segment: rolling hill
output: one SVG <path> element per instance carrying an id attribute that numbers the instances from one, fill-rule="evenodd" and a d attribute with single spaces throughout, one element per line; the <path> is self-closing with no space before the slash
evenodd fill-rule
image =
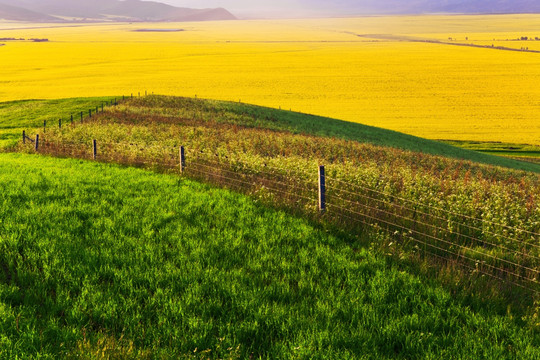
<path id="1" fill-rule="evenodd" d="M 41 147 L 37 155 L 29 141 L 18 149 L 29 154 L 0 152 L 0 358 L 69 358 L 157 359 L 333 358 L 400 359 L 465 358 L 535 359 L 539 358 L 537 309 L 530 294 L 511 287 L 510 300 L 496 291 L 480 289 L 491 284 L 483 274 L 481 264 L 471 273 L 452 272 L 453 262 L 438 272 L 443 263 L 419 263 L 416 255 L 426 251 L 413 246 L 406 252 L 412 234 L 361 231 L 344 223 L 338 228 L 328 225 L 334 206 L 316 222 L 276 208 L 288 198 L 271 196 L 271 188 L 286 181 L 294 195 L 305 195 L 293 180 L 307 163 L 310 174 L 320 160 L 334 165 L 327 174 L 329 204 L 336 204 L 338 192 L 353 191 L 335 176 L 340 172 L 363 183 L 371 178 L 378 196 L 365 205 L 386 204 L 377 211 L 405 209 L 407 202 L 389 209 L 392 198 L 380 197 L 392 190 L 402 197 L 444 201 L 428 212 L 414 211 L 421 220 L 436 219 L 449 209 L 455 214 L 468 206 L 486 215 L 490 225 L 504 218 L 525 221 L 520 227 L 537 225 L 538 176 L 531 174 L 363 143 L 367 141 L 409 148 L 415 139 L 392 132 L 307 115 L 242 104 L 173 97 L 152 96 L 122 100 L 109 97 L 0 103 L 0 130 L 26 129 L 40 134 Z M 476 253 L 489 250 L 490 258 L 503 253 L 507 262 L 517 256 L 527 259 L 525 241 L 517 248 L 497 234 L 489 240 L 490 226 L 475 234 L 484 240 L 477 246 L 462 238 L 462 246 Z M 188 152 L 186 172 L 178 174 L 178 148 L 173 149 L 174 165 L 169 174 L 147 171 L 167 159 L 166 148 L 178 141 L 195 151 Z M 256 175 L 275 179 L 246 196 L 195 180 L 212 171 L 222 182 L 204 181 L 234 190 Z M 84 161 L 84 153 L 70 153 L 69 143 L 81 148 L 97 137 L 100 147 L 98 161 Z M 443 228 L 436 224 L 433 235 L 452 234 L 450 226 L 458 220 L 453 215 Z M 416 140 L 425 150 L 446 151 L 452 147 Z M 76 159 L 51 158 L 53 144 L 61 140 L 63 155 Z M 42 125 L 42 121 L 63 116 L 64 123 Z M 107 164 L 109 154 L 130 167 Z M 216 158 L 232 167 L 217 169 Z M 296 202 L 306 216 L 312 208 Z M 77 110 L 94 109 L 82 119 Z M 350 211 L 353 194 L 343 200 Z M 493 247 L 489 241 L 504 241 L 503 247 Z M 204 152 L 212 162 L 200 162 Z M 475 256 L 463 250 L 460 257 Z M 471 227 L 471 216 L 463 226 Z M 394 181 L 385 180 L 395 172 Z"/>
<path id="2" fill-rule="evenodd" d="M 402 14 L 445 13 L 531 13 L 540 12 L 540 2 L 532 0 L 437 0 L 414 0 L 410 1 L 390 0 L 365 0 L 361 1 L 353 0 L 347 0 L 335 1 L 330 4 L 328 2 L 320 0 L 313 1 L 303 0 L 302 3 L 306 8 L 315 9 L 323 9 L 329 13 L 344 15 L 359 14 Z"/>
<path id="3" fill-rule="evenodd" d="M 0 3 L 0 19 L 4 19 L 14 21 L 22 21 L 43 22 L 60 21 L 60 19 L 46 14 L 26 9 L 21 7 L 4 4 L 5 3 Z"/>
<path id="4" fill-rule="evenodd" d="M 128 0 L 99 0 L 88 2 L 81 0 L 0 0 L 0 19 L 22 21 L 44 22 L 74 20 L 108 20 L 113 19 L 135 21 L 193 21 L 232 20 L 237 18 L 225 8 L 212 8 L 196 9 L 184 7 L 179 7 L 154 1 Z M 295 9 L 294 16 L 344 16 L 374 14 L 413 14 L 436 13 L 494 14 L 507 13 L 535 13 L 540 12 L 540 3 L 532 0 L 517 0 L 513 1 L 503 0 L 474 0 L 470 1 L 458 0 L 414 0 L 406 2 L 395 0 L 365 0 L 361 1 L 351 0 L 340 0 L 329 3 L 321 0 L 301 0 L 297 3 L 286 5 L 260 4 L 261 8 L 251 15 L 265 17 L 266 10 L 261 10 L 269 7 L 282 16 L 290 16 L 291 9 Z M 229 2 L 232 7 L 235 2 Z"/>
<path id="5" fill-rule="evenodd" d="M 7 20 L 22 21 L 44 22 L 74 20 L 102 20 L 119 19 L 133 21 L 198 21 L 221 20 L 234 20 L 235 16 L 223 8 L 203 9 L 196 9 L 177 7 L 157 2 L 134 0 L 122 1 L 98 0 L 90 2 L 73 0 L 48 0 L 44 1 L 30 0 L 0 0 L 0 17 Z"/>

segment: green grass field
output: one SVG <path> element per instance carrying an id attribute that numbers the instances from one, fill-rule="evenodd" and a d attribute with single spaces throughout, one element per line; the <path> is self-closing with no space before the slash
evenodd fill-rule
<path id="1" fill-rule="evenodd" d="M 443 141 L 450 145 L 466 149 L 499 156 L 502 156 L 519 159 L 535 163 L 540 163 L 540 147 L 535 145 L 515 144 L 510 144 L 498 142 L 484 142 L 462 141 Z"/>
<path id="2" fill-rule="evenodd" d="M 362 240 L 330 233 L 285 213 L 267 208 L 241 195 L 203 185 L 179 177 L 85 161 L 18 154 L 0 154 L 0 358 L 170 358 L 203 359 L 209 358 L 336 359 L 366 358 L 379 359 L 434 359 L 447 358 L 538 359 L 540 354 L 536 315 L 514 316 L 503 307 L 465 297 L 453 296 L 436 282 L 412 273 L 409 268 L 370 252 Z"/>
<path id="3" fill-rule="evenodd" d="M 97 98 L 77 98 L 53 100 L 28 100 L 4 102 L 0 103 L 0 149 L 20 140 L 22 131 L 42 126 L 45 120 L 50 124 L 58 124 L 58 120 L 61 118 L 65 121 L 71 120 L 71 114 L 73 114 L 75 120 L 80 119 L 80 112 L 84 110 L 84 116 L 88 116 L 88 110 L 97 106 L 104 102 L 109 102 L 115 99 L 107 96 Z"/>
<path id="4" fill-rule="evenodd" d="M 249 197 L 170 174 L 77 159 L 61 159 L 33 154 L 1 153 L 0 158 L 0 359 L 27 358 L 142 359 L 356 359 L 442 359 L 451 358 L 540 359 L 540 306 L 532 294 L 509 287 L 510 299 L 479 272 L 464 272 L 450 262 L 443 266 L 396 247 L 393 234 L 338 227 L 324 221 L 310 221 L 279 209 L 280 200 L 257 191 Z M 255 172 L 262 163 L 297 172 L 326 162 L 331 178 L 368 181 L 373 188 L 412 200 L 531 231 L 515 232 L 489 226 L 474 234 L 514 252 L 505 254 L 500 248 L 476 247 L 487 254 L 535 266 L 536 248 L 516 248 L 503 236 L 514 236 L 532 245 L 539 225 L 539 165 L 474 152 L 389 131 L 336 120 L 242 104 L 194 99 L 153 96 L 128 101 L 80 124 L 77 115 L 112 99 L 102 98 L 0 103 L 0 148 L 32 153 L 31 145 L 19 145 L 22 129 L 52 142 L 81 143 L 88 147 L 90 138 L 109 144 L 110 159 L 100 152 L 101 160 L 137 164 L 137 159 L 155 163 L 171 159 L 175 173 L 179 143 L 231 162 L 239 171 Z M 453 227 L 455 219 L 443 219 L 443 226 Z M 76 126 L 67 126 L 73 112 Z M 64 126 L 58 130 L 58 119 L 63 118 Z M 43 132 L 43 119 L 50 125 Z"/>

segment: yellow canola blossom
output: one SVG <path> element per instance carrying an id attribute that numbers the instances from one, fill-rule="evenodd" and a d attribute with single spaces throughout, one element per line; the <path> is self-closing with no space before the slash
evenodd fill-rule
<path id="1" fill-rule="evenodd" d="M 505 41 L 521 36 L 540 37 L 540 15 L 506 15 L 502 16 L 453 16 L 371 17 L 343 19 L 282 20 L 147 24 L 114 23 L 59 26 L 38 24 L 0 23 L 0 38 L 48 38 L 49 42 L 0 41 L 6 45 L 0 47 L 0 101 L 21 99 L 116 95 L 144 92 L 239 101 L 327 116 L 395 130 L 432 139 L 472 140 L 540 144 L 540 53 L 511 51 L 425 42 L 421 40 L 467 43 L 535 49 L 540 50 L 540 41 Z M 138 32 L 134 29 L 184 29 L 178 32 Z"/>

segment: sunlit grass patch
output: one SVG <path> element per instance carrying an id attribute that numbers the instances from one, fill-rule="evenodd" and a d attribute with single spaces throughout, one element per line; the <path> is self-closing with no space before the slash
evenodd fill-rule
<path id="1" fill-rule="evenodd" d="M 439 285 L 413 275 L 367 250 L 360 239 L 356 242 L 318 229 L 303 220 L 257 205 L 245 197 L 179 178 L 138 170 L 76 160 L 63 160 L 29 155 L 1 154 L 0 175 L 0 357 L 139 358 L 314 358 L 397 358 L 469 357 L 479 353 L 501 358 L 536 358 L 538 336 L 526 322 L 506 316 L 496 304 L 475 305 L 476 311 L 455 299 Z"/>

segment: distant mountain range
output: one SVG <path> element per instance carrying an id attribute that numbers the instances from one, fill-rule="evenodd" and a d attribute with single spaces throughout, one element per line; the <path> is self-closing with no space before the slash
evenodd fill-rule
<path id="1" fill-rule="evenodd" d="M 336 0 L 332 1 L 320 0 L 299 0 L 306 8 L 319 9 L 335 14 L 344 15 L 348 14 L 352 15 L 359 14 L 411 14 L 434 13 L 540 13 L 540 0 L 405 0 Z"/>
<path id="2" fill-rule="evenodd" d="M 87 21 L 119 20 L 128 21 L 200 21 L 223 20 L 233 20 L 237 18 L 224 8 L 199 9 L 183 8 L 152 1 L 128 0 L 123 1 L 115 0 L 0 0 L 0 19 L 19 21 L 44 22 Z"/>
<path id="3" fill-rule="evenodd" d="M 188 21 L 223 20 L 232 20 L 237 18 L 224 8 L 195 9 L 173 6 L 155 1 L 127 0 L 0 0 L 0 19 L 36 22 L 95 21 L 115 20 L 120 21 Z M 349 16 L 368 14 L 408 14 L 441 13 L 540 13 L 540 0 L 331 0 L 294 0 L 287 6 L 275 0 L 255 0 L 256 4 L 247 5 L 239 0 L 230 0 L 230 6 L 242 4 L 246 7 L 260 10 L 250 13 L 250 17 L 265 17 L 270 15 L 261 9 L 269 8 L 273 10 L 271 17 L 308 16 Z M 198 3 L 191 0 L 190 4 Z M 226 0 L 221 3 L 228 4 Z"/>

